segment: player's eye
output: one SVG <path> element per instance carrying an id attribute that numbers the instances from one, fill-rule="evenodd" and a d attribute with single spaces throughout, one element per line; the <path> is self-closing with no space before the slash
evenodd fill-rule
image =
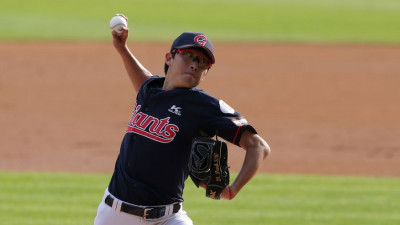
<path id="1" fill-rule="evenodd" d="M 210 66 L 210 62 L 204 57 L 196 54 L 189 51 L 184 51 L 180 50 L 182 51 L 178 51 L 186 60 L 190 61 L 194 61 L 198 62 L 199 67 L 203 69 L 209 68 Z"/>
<path id="2" fill-rule="evenodd" d="M 182 52 L 181 55 L 187 59 L 190 59 L 191 60 L 193 56 L 192 55 L 191 53 L 187 52 Z"/>
<path id="3" fill-rule="evenodd" d="M 187 57 L 188 57 L 192 60 L 193 60 L 197 57 L 195 55 L 189 52 L 187 53 Z"/>
<path id="4" fill-rule="evenodd" d="M 200 58 L 199 63 L 203 65 L 207 65 L 208 63 L 208 61 L 206 59 L 202 58 Z"/>

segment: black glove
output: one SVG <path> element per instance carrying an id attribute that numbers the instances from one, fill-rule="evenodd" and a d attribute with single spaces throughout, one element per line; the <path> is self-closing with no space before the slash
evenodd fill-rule
<path id="1" fill-rule="evenodd" d="M 229 168 L 227 162 L 228 151 L 227 150 L 227 146 L 225 142 L 206 137 L 199 137 L 194 139 L 192 143 L 190 159 L 189 164 L 189 174 L 192 180 L 198 188 L 201 182 L 207 185 L 206 196 L 213 199 L 220 199 L 220 195 L 222 191 L 229 183 Z"/>

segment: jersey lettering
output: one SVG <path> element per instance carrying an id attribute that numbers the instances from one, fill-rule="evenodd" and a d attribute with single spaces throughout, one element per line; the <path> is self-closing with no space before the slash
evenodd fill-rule
<path id="1" fill-rule="evenodd" d="M 154 117 L 142 112 L 139 112 L 141 105 L 137 105 L 134 110 L 128 125 L 126 132 L 129 133 L 135 133 L 141 135 L 158 142 L 163 143 L 167 143 L 172 142 L 180 128 L 174 124 L 169 124 L 170 117 L 168 117 L 161 119 Z"/>

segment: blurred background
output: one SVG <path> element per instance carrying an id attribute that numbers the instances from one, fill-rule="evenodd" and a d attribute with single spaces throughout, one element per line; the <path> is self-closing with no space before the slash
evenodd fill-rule
<path id="1" fill-rule="evenodd" d="M 400 174 L 400 93 L 398 89 L 400 82 L 400 0 L 213 0 L 194 1 L 190 0 L 150 1 L 126 0 L 62 0 L 2 0 L 0 6 L 0 172 L 0 210 L 0 221 L 12 224 L 83 224 L 90 223 L 101 195 L 109 180 L 122 139 L 135 102 L 136 93 L 132 88 L 118 54 L 112 47 L 109 20 L 117 13 L 125 14 L 129 19 L 129 47 L 142 64 L 154 74 L 163 75 L 164 56 L 174 39 L 184 31 L 202 31 L 214 42 L 216 62 L 200 88 L 221 99 L 243 114 L 246 118 L 269 143 L 272 151 L 255 180 L 234 204 L 205 202 L 199 191 L 188 185 L 188 199 L 202 198 L 186 202 L 194 220 L 204 224 L 259 224 L 324 224 L 398 224 L 400 219 L 397 215 L 400 203 L 392 197 L 398 195 L 398 178 Z M 229 160 L 233 173 L 239 172 L 245 152 L 230 144 Z M 388 177 L 388 180 L 376 179 L 364 180 L 360 178 L 316 180 L 302 175 Z M 204 216 L 214 214 L 216 207 L 224 217 L 223 222 Z M 63 174 L 73 172 L 87 174 L 70 176 Z M 61 201 L 66 207 L 53 207 Z M 280 174 L 299 174 L 299 178 Z M 19 216 L 22 208 L 27 217 Z M 45 208 L 34 206 L 39 201 Z M 305 198 L 316 193 L 317 198 Z"/>
<path id="2" fill-rule="evenodd" d="M 125 14 L 129 19 L 130 35 L 128 41 L 133 52 L 153 74 L 163 75 L 163 58 L 173 40 L 184 31 L 202 31 L 214 42 L 217 61 L 206 80 L 200 87 L 228 103 L 247 118 L 270 144 L 274 152 L 263 170 L 273 172 L 339 174 L 346 172 L 352 174 L 400 175 L 400 167 L 392 168 L 399 156 L 400 96 L 397 90 L 400 74 L 398 67 L 400 34 L 400 2 L 391 0 L 377 2 L 373 0 L 359 1 L 332 0 L 320 1 L 266 0 L 200 1 L 93 1 L 51 1 L 47 0 L 27 1 L 3 0 L 0 10 L 0 106 L 1 118 L 0 153 L 0 169 L 57 169 L 63 171 L 112 171 L 115 157 L 134 103 L 135 93 L 131 88 L 122 64 L 111 44 L 109 20 L 116 13 Z M 232 152 L 233 168 L 238 171 L 244 153 L 240 150 Z"/>

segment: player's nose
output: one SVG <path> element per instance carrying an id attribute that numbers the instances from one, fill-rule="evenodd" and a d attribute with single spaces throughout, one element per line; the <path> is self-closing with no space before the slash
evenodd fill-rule
<path id="1" fill-rule="evenodd" d="M 190 63 L 190 68 L 193 70 L 197 71 L 198 69 L 198 62 L 194 60 Z"/>

